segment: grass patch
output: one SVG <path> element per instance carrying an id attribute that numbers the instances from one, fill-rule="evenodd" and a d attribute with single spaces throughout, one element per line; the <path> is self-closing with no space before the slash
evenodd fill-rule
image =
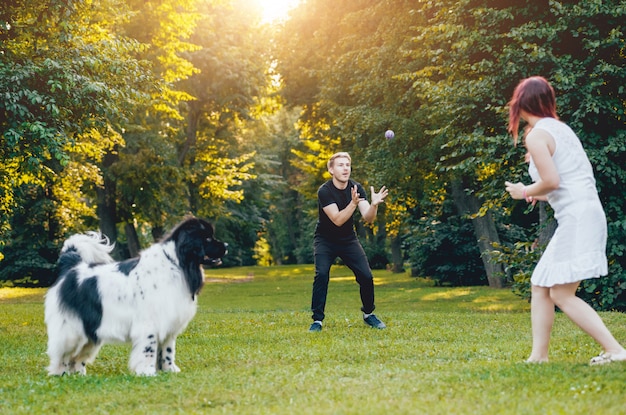
<path id="1" fill-rule="evenodd" d="M 308 333 L 313 266 L 221 268 L 207 272 L 208 282 L 200 296 L 199 312 L 177 343 L 177 361 L 183 372 L 147 378 L 130 375 L 127 366 L 129 345 L 105 345 L 86 376 L 48 377 L 43 306 L 44 289 L 0 289 L 0 363 L 0 406 L 2 413 L 21 414 L 66 413 L 183 414 L 416 414 L 579 414 L 624 413 L 625 364 L 618 363 L 602 367 L 588 367 L 588 360 L 600 350 L 596 344 L 561 314 L 557 315 L 551 349 L 551 363 L 542 365 L 524 364 L 531 345 L 529 305 L 508 291 L 480 287 L 442 288 L 404 274 L 376 271 L 377 313 L 389 327 L 381 331 L 368 328 L 361 322 L 358 288 L 350 271 L 340 266 L 333 269 L 323 332 Z M 602 317 L 619 340 L 626 340 L 626 315 L 619 313 L 602 313 Z"/>

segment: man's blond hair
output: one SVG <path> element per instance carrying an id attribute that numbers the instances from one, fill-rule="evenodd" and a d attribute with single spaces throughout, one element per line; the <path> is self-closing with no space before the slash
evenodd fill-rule
<path id="1" fill-rule="evenodd" d="M 327 168 L 330 169 L 334 164 L 334 160 L 338 158 L 347 158 L 351 163 L 351 158 L 348 152 L 337 152 L 331 156 L 327 163 Z"/>

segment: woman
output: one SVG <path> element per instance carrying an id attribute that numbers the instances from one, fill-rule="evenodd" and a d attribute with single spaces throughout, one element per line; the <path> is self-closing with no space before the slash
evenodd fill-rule
<path id="1" fill-rule="evenodd" d="M 603 352 L 598 356 L 591 359 L 590 364 L 603 364 L 615 361 L 626 361 L 626 351 L 610 332 L 594 309 L 575 295 L 581 280 L 607 275 L 606 241 L 607 227 L 605 215 L 597 193 L 592 167 L 576 134 L 565 124 L 558 120 L 554 90 L 545 78 L 531 77 L 524 80 L 517 86 L 509 103 L 509 129 L 517 145 L 520 118 L 528 123 L 524 140 L 530 158 L 529 173 L 534 183 L 529 184 L 505 182 L 507 192 L 515 199 L 524 199 L 530 203 L 540 200 L 547 201 L 553 209 L 558 225 L 555 233 L 533 272 L 531 279 L 531 314 L 533 345 L 531 354 L 527 361 L 535 363 L 547 362 L 550 335 L 553 324 L 556 305 L 576 324 L 602 346 Z"/>

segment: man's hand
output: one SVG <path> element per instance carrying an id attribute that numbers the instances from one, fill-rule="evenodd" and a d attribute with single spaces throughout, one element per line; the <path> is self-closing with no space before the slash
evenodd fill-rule
<path id="1" fill-rule="evenodd" d="M 375 192 L 374 186 L 370 186 L 371 192 L 371 198 L 372 202 L 371 203 L 372 206 L 376 206 L 383 202 L 385 198 L 388 194 L 388 189 L 384 186 L 382 186 L 379 192 Z"/>
<path id="2" fill-rule="evenodd" d="M 365 199 L 361 198 L 358 192 L 357 187 L 355 184 L 351 190 L 352 202 L 357 208 L 360 202 L 361 201 Z"/>

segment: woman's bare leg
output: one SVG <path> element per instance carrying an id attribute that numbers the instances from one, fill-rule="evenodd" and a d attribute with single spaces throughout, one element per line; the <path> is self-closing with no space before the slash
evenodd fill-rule
<path id="1" fill-rule="evenodd" d="M 604 352 L 613 355 L 620 355 L 624 354 L 626 359 L 626 351 L 614 337 L 605 325 L 597 312 L 588 304 L 583 300 L 575 295 L 579 282 L 574 283 L 558 285 L 551 288 L 550 294 L 553 301 L 571 320 L 603 347 Z"/>
<path id="2" fill-rule="evenodd" d="M 550 295 L 550 288 L 536 286 L 532 285 L 531 309 L 532 340 L 532 352 L 527 362 L 535 363 L 548 362 L 548 352 L 551 332 L 554 321 L 554 303 Z"/>

